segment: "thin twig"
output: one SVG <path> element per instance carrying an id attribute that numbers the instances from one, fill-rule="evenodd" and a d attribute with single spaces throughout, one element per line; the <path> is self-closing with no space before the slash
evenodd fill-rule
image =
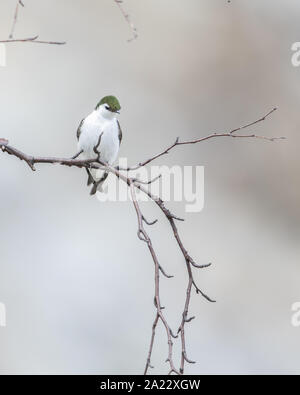
<path id="1" fill-rule="evenodd" d="M 149 368 L 154 368 L 151 364 L 151 359 L 153 348 L 155 337 L 155 332 L 159 318 L 159 316 L 156 312 L 156 316 L 152 326 L 152 332 L 150 344 L 147 360 L 144 372 L 144 375 L 146 375 L 148 371 Z"/>
<path id="2" fill-rule="evenodd" d="M 150 226 L 155 224 L 159 221 L 157 219 L 152 221 L 148 221 L 144 216 L 143 214 L 143 218 L 142 216 L 144 222 L 148 225 Z"/>
<path id="3" fill-rule="evenodd" d="M 24 3 L 20 0 L 18 0 L 16 6 L 14 17 L 12 25 L 10 34 L 9 35 L 9 39 L 13 39 L 13 37 L 17 21 L 18 17 L 19 8 L 20 6 L 24 7 Z"/>
<path id="4" fill-rule="evenodd" d="M 121 13 L 125 20 L 129 26 L 132 32 L 132 37 L 127 40 L 129 42 L 133 41 L 133 40 L 137 39 L 138 35 L 137 29 L 132 22 L 129 14 L 126 12 L 125 11 L 122 6 L 123 0 L 113 0 L 120 10 Z"/>
<path id="5" fill-rule="evenodd" d="M 25 38 L 21 39 L 16 39 L 0 40 L 0 43 L 16 43 L 25 42 L 37 44 L 41 44 L 60 45 L 65 45 L 66 43 L 67 42 L 53 41 L 46 41 L 38 40 L 38 36 L 34 36 L 34 37 Z"/>
<path id="6" fill-rule="evenodd" d="M 144 181 L 137 178 L 134 179 L 134 183 L 135 182 L 140 184 L 149 185 L 153 183 L 159 179 L 160 179 L 162 175 L 160 173 L 159 175 L 148 181 Z"/>
<path id="7" fill-rule="evenodd" d="M 240 127 L 230 130 L 232 131 L 226 132 L 216 133 L 212 133 L 204 137 L 192 140 L 180 141 L 178 137 L 176 138 L 175 142 L 170 145 L 166 149 L 159 153 L 142 162 L 138 163 L 137 165 L 125 168 L 119 167 L 119 170 L 127 171 L 136 170 L 169 153 L 173 149 L 178 146 L 183 145 L 195 144 L 214 138 L 220 137 L 241 138 L 248 138 L 260 139 L 273 142 L 273 141 L 285 139 L 285 137 L 268 137 L 255 134 L 246 134 L 248 135 L 236 134 L 242 130 L 250 127 L 264 121 L 268 117 L 278 109 L 274 108 L 262 117 L 252 122 Z"/>

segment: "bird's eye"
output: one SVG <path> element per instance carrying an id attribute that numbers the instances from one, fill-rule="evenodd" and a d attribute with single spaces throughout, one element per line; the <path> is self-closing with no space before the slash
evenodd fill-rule
<path id="1" fill-rule="evenodd" d="M 105 108 L 108 110 L 110 110 L 110 107 L 106 105 Z"/>

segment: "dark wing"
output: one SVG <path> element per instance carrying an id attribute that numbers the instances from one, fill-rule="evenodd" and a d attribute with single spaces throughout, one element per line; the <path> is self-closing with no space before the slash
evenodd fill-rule
<path id="1" fill-rule="evenodd" d="M 117 121 L 119 130 L 119 135 L 118 133 L 119 140 L 119 144 L 121 144 L 122 138 L 122 132 L 119 121 Z"/>
<path id="2" fill-rule="evenodd" d="M 84 122 L 84 119 L 81 120 L 83 121 L 81 121 L 77 130 L 76 136 L 77 134 L 77 136 L 78 141 L 81 133 L 81 128 Z"/>

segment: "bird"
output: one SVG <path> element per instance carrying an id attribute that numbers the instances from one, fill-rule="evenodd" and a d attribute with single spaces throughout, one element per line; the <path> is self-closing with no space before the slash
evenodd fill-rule
<path id="1" fill-rule="evenodd" d="M 122 138 L 122 131 L 117 117 L 120 113 L 121 107 L 118 99 L 113 94 L 102 98 L 97 104 L 94 110 L 85 118 L 81 121 L 77 130 L 78 150 L 78 157 L 80 154 L 82 158 L 86 160 L 91 159 L 98 159 L 110 165 L 114 163 L 117 158 Z M 102 191 L 102 183 L 106 180 L 108 173 L 104 171 L 90 169 L 86 168 L 88 175 L 87 185 L 89 186 L 93 184 L 90 194 L 93 195 L 98 191 Z"/>

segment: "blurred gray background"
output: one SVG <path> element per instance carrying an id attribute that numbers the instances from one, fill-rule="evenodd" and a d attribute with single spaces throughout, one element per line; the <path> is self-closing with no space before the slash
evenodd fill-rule
<path id="1" fill-rule="evenodd" d="M 212 268 L 194 273 L 200 287 L 218 302 L 211 305 L 193 292 L 190 313 L 197 318 L 187 326 L 187 354 L 198 363 L 187 367 L 186 372 L 192 374 L 266 374 L 300 373 L 300 329 L 291 325 L 291 305 L 300 299 L 300 232 L 299 131 L 300 69 L 291 65 L 291 44 L 300 40 L 300 5 L 298 0 L 224 0 L 128 0 L 123 4 L 140 32 L 137 41 L 126 43 L 131 34 L 116 5 L 110 0 L 26 0 L 16 28 L 15 37 L 29 37 L 39 33 L 40 39 L 68 41 L 61 47 L 26 43 L 7 45 L 7 67 L 0 67 L 0 137 L 7 137 L 12 145 L 32 154 L 68 157 L 76 152 L 76 130 L 80 120 L 90 112 L 101 97 L 112 93 L 121 98 L 123 141 L 120 155 L 133 164 L 159 151 L 179 136 L 186 139 L 204 136 L 212 131 L 225 131 L 256 119 L 276 105 L 280 108 L 271 118 L 250 130 L 268 136 L 287 136 L 288 140 L 273 143 L 246 139 L 215 139 L 194 146 L 180 147 L 156 164 L 205 165 L 205 209 L 199 214 L 184 213 L 184 203 L 169 203 L 177 214 L 186 217 L 186 222 L 177 224 L 187 247 L 197 263 L 213 262 Z M 155 311 L 153 304 L 154 281 L 153 265 L 146 246 L 136 238 L 136 215 L 130 203 L 102 203 L 89 196 L 84 170 L 46 165 L 40 165 L 35 173 L 17 159 L 0 154 L 1 208 L 0 301 L 7 307 L 7 328 L 0 328 L 0 373 L 45 373 L 138 374 L 143 372 Z M 176 331 L 183 306 L 187 277 L 184 262 L 166 222 L 152 205 L 144 204 L 148 218 L 159 218 L 159 223 L 150 231 L 162 265 L 176 277 L 162 280 L 162 301 L 171 325 Z M 166 373 L 167 344 L 164 330 L 159 327 L 153 354 L 154 373 Z M 0 39 L 8 38 L 16 0 L 1 1 Z M 179 361 L 179 346 L 174 352 Z"/>

